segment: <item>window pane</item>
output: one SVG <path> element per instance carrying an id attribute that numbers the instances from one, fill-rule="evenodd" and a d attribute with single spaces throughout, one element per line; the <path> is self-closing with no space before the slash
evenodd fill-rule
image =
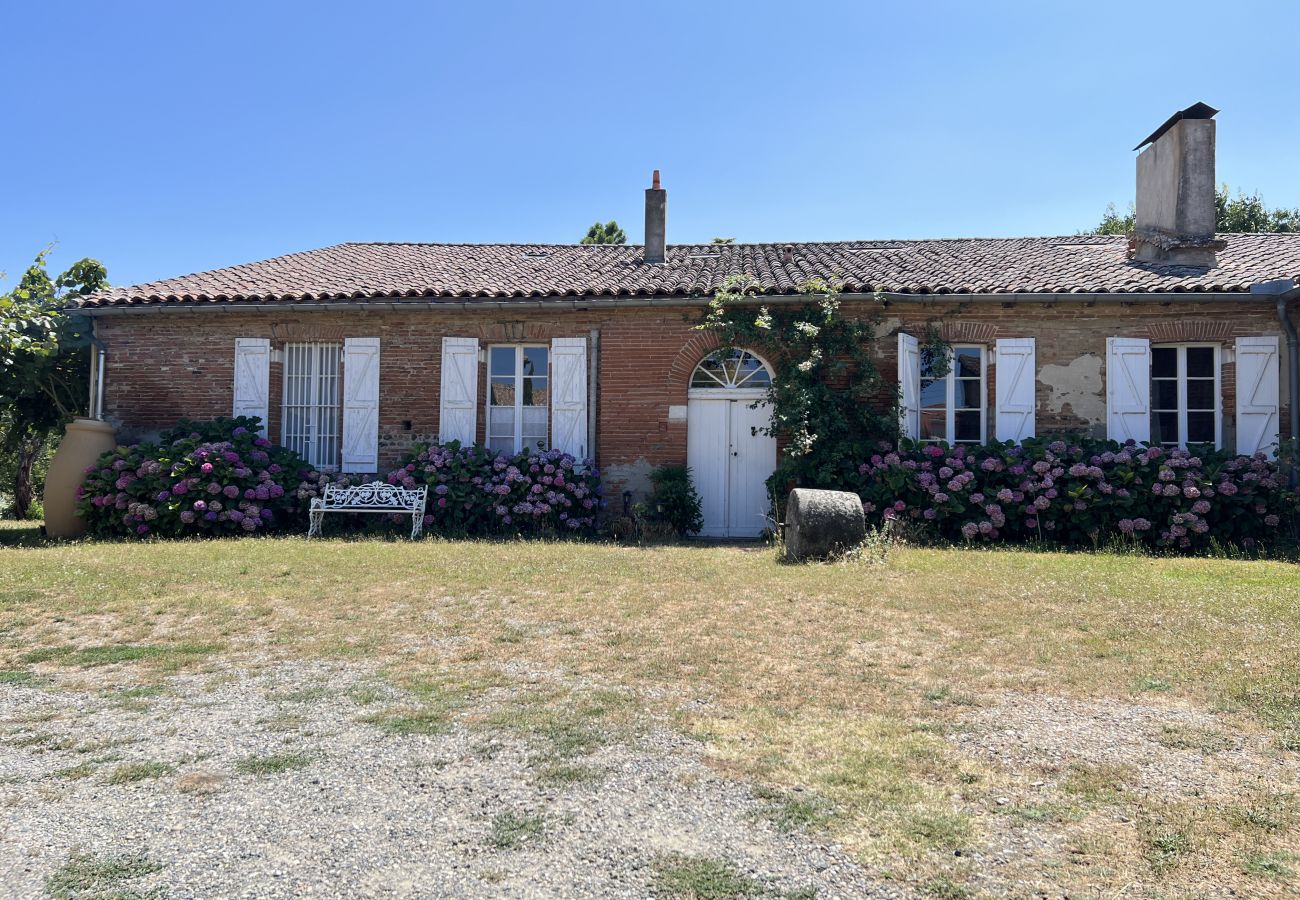
<path id="1" fill-rule="evenodd" d="M 536 378 L 524 378 L 522 389 L 522 405 L 544 407 L 548 405 L 547 379 L 543 377 Z"/>
<path id="2" fill-rule="evenodd" d="M 489 448 L 495 453 L 509 455 L 514 453 L 513 435 L 508 437 L 489 437 L 488 444 Z"/>
<path id="3" fill-rule="evenodd" d="M 946 409 L 942 407 L 929 407 L 920 410 L 920 436 L 922 440 L 947 440 L 946 426 Z"/>
<path id="4" fill-rule="evenodd" d="M 523 351 L 524 356 L 523 365 L 523 376 L 544 376 L 548 375 L 547 358 L 548 350 L 543 347 L 526 347 Z"/>
<path id="5" fill-rule="evenodd" d="M 523 449 L 545 449 L 547 442 L 548 419 L 546 409 L 542 407 L 528 407 L 523 410 Z"/>
<path id="6" fill-rule="evenodd" d="M 514 407 L 494 407 L 490 410 L 488 423 L 490 436 L 504 437 L 513 441 L 514 431 Z"/>
<path id="7" fill-rule="evenodd" d="M 960 411 L 955 414 L 955 440 L 959 442 L 978 442 L 982 439 L 980 425 L 981 415 L 979 411 Z"/>
<path id="8" fill-rule="evenodd" d="M 955 382 L 955 408 L 982 409 L 981 385 L 979 379 L 960 379 Z"/>
<path id="9" fill-rule="evenodd" d="M 1176 444 L 1178 440 L 1178 434 L 1177 430 L 1178 416 L 1176 412 L 1154 412 L 1151 418 L 1151 443 L 1156 444 Z"/>
<path id="10" fill-rule="evenodd" d="M 515 370 L 516 347 L 492 347 L 491 352 L 491 364 L 490 375 L 495 376 L 514 376 Z"/>
<path id="11" fill-rule="evenodd" d="M 752 387 L 767 387 L 771 380 L 766 368 L 753 354 L 745 353 L 739 369 L 737 380 L 739 384 L 747 388 Z"/>
<path id="12" fill-rule="evenodd" d="M 1214 373 L 1214 347 L 1188 347 L 1186 351 L 1186 373 L 1188 377 L 1213 377 Z"/>
<path id="13" fill-rule="evenodd" d="M 942 355 L 937 357 L 922 350 L 920 354 L 920 374 L 923 379 L 929 379 L 934 377 L 934 372 L 941 366 L 943 359 Z"/>
<path id="14" fill-rule="evenodd" d="M 967 347 L 963 348 L 954 348 L 954 355 L 953 368 L 957 377 L 979 377 L 981 368 L 980 363 L 982 352 L 979 348 Z"/>
<path id="15" fill-rule="evenodd" d="M 921 380 L 920 405 L 924 407 L 944 407 L 947 403 L 947 380 Z"/>
<path id="16" fill-rule="evenodd" d="M 1177 349 L 1170 347 L 1158 347 L 1151 350 L 1152 377 L 1177 377 Z"/>
<path id="17" fill-rule="evenodd" d="M 1214 395 L 1214 381 L 1210 379 L 1189 379 L 1187 383 L 1187 409 L 1192 410 L 1214 410 L 1216 406 Z"/>
<path id="18" fill-rule="evenodd" d="M 1187 443 L 1215 443 L 1215 414 L 1211 412 L 1187 412 L 1188 430 Z"/>
<path id="19" fill-rule="evenodd" d="M 1159 379 L 1152 382 L 1153 395 L 1152 400 L 1153 409 L 1164 410 L 1177 410 L 1177 381 L 1170 379 Z"/>
<path id="20" fill-rule="evenodd" d="M 509 407 L 514 405 L 515 397 L 515 378 L 501 378 L 493 377 L 490 389 L 490 405 L 495 406 L 504 406 Z"/>

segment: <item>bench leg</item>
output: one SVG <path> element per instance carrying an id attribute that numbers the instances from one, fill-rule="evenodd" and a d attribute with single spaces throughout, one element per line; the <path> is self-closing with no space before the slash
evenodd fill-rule
<path id="1" fill-rule="evenodd" d="M 417 539 L 422 534 L 423 516 L 423 510 L 412 514 L 413 525 L 411 535 L 412 540 Z"/>
<path id="2" fill-rule="evenodd" d="M 308 538 L 320 535 L 323 516 L 323 511 L 310 511 L 309 518 L 310 523 L 309 527 Z"/>

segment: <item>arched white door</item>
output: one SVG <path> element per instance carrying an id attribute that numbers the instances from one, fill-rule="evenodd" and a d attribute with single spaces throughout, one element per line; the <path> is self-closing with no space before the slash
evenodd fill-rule
<path id="1" fill-rule="evenodd" d="M 700 534 L 705 537 L 758 537 L 769 525 L 770 504 L 765 483 L 776 466 L 776 442 L 772 436 L 754 432 L 770 425 L 770 410 L 764 401 L 773 376 L 770 367 L 754 353 L 742 350 L 718 350 L 703 359 L 692 374 L 688 396 L 688 463 L 701 499 L 704 524 Z"/>

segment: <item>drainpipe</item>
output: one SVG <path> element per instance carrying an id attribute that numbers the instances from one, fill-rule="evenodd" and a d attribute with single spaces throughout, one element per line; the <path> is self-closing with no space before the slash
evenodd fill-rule
<path id="1" fill-rule="evenodd" d="M 91 317 L 91 326 L 89 338 L 91 343 L 91 370 L 89 398 L 88 417 L 97 420 L 103 420 L 104 385 L 104 372 L 107 352 L 107 348 L 103 341 L 96 336 L 96 323 L 95 318 Z"/>
<path id="2" fill-rule="evenodd" d="M 597 465 L 597 429 L 598 425 L 597 410 L 600 339 L 600 329 L 594 328 L 590 331 L 588 387 L 588 420 L 587 424 L 588 436 L 587 456 L 593 461 L 593 465 Z"/>
<path id="3" fill-rule="evenodd" d="M 1276 309 L 1278 320 L 1286 335 L 1289 375 L 1289 436 L 1293 442 L 1300 442 L 1300 336 L 1288 313 L 1288 302 L 1300 296 L 1300 288 L 1293 279 L 1280 279 L 1253 285 L 1249 288 L 1252 294 L 1273 295 L 1276 299 Z M 1293 486 L 1300 482 L 1300 471 L 1293 460 L 1289 479 Z"/>

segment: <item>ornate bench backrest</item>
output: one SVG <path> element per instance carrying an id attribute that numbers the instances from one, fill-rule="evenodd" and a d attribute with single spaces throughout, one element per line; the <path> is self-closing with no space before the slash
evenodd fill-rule
<path id="1" fill-rule="evenodd" d="M 321 498 L 321 509 L 341 508 L 418 510 L 423 508 L 428 487 L 410 489 L 380 481 L 375 481 L 364 485 L 350 486 L 327 484 Z"/>

